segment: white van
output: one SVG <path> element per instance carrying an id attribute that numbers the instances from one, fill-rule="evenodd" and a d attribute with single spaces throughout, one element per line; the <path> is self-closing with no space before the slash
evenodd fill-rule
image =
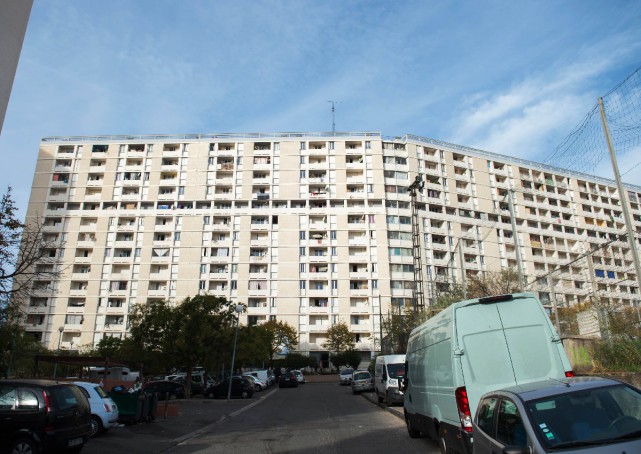
<path id="1" fill-rule="evenodd" d="M 375 369 L 375 391 L 377 395 L 379 403 L 385 402 L 389 406 L 397 403 L 402 404 L 404 400 L 400 384 L 405 379 L 405 365 L 406 355 L 381 355 L 376 358 Z"/>
<path id="2" fill-rule="evenodd" d="M 426 435 L 440 442 L 442 452 L 472 452 L 472 421 L 481 395 L 488 391 L 549 378 L 561 380 L 573 375 L 560 339 L 540 302 L 534 294 L 524 293 L 476 299 L 455 303 L 411 332 L 407 352 L 404 412 L 408 431 L 411 437 Z"/>

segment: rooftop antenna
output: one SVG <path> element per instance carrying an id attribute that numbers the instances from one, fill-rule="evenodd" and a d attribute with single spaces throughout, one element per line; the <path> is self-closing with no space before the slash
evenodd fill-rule
<path id="1" fill-rule="evenodd" d="M 331 103 L 332 107 L 331 112 L 332 110 L 332 133 L 334 136 L 335 132 L 335 105 L 336 103 L 340 103 L 340 101 L 326 101 L 330 103 Z"/>

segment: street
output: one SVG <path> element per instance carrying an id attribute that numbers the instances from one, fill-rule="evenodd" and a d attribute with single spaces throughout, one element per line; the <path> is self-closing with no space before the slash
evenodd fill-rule
<path id="1" fill-rule="evenodd" d="M 314 383 L 292 388 L 281 389 L 274 387 L 257 394 L 250 400 L 216 401 L 195 398 L 179 404 L 185 408 L 185 413 L 175 419 L 115 429 L 90 441 L 83 450 L 84 454 L 99 454 L 116 451 L 142 453 L 160 452 L 175 453 L 299 453 L 319 452 L 328 453 L 380 453 L 401 452 L 439 453 L 436 443 L 427 439 L 411 439 L 401 418 L 402 408 L 397 406 L 393 412 L 377 405 L 375 398 L 352 394 L 350 387 L 332 383 Z M 179 436 L 181 424 L 185 427 L 184 434 Z M 190 412 L 195 415 L 188 420 Z"/>

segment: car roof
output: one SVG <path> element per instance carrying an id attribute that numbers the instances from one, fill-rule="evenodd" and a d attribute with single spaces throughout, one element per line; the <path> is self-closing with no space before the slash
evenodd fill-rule
<path id="1" fill-rule="evenodd" d="M 551 379 L 507 387 L 502 389 L 487 393 L 486 395 L 505 393 L 511 393 L 519 396 L 524 401 L 528 401 L 538 399 L 544 397 L 551 397 L 569 392 L 623 384 L 621 381 L 600 377 L 574 377 L 563 380 L 555 380 Z"/>
<path id="2" fill-rule="evenodd" d="M 7 380 L 0 380 L 0 384 L 7 384 L 29 386 L 44 387 L 60 385 L 74 385 L 70 382 L 62 382 L 53 380 L 41 379 L 9 379 Z"/>

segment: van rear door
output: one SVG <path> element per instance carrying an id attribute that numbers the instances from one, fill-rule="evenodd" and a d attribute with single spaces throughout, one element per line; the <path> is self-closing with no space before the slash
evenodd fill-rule
<path id="1" fill-rule="evenodd" d="M 462 306 L 456 309 L 456 335 L 458 346 L 454 352 L 455 356 L 460 356 L 462 373 L 473 415 L 480 397 L 483 393 L 504 387 L 553 377 L 561 379 L 565 377 L 565 371 L 559 348 L 559 343 L 555 341 L 551 325 L 539 301 L 534 296 L 514 295 L 501 300 L 481 299 L 478 303 Z"/>

